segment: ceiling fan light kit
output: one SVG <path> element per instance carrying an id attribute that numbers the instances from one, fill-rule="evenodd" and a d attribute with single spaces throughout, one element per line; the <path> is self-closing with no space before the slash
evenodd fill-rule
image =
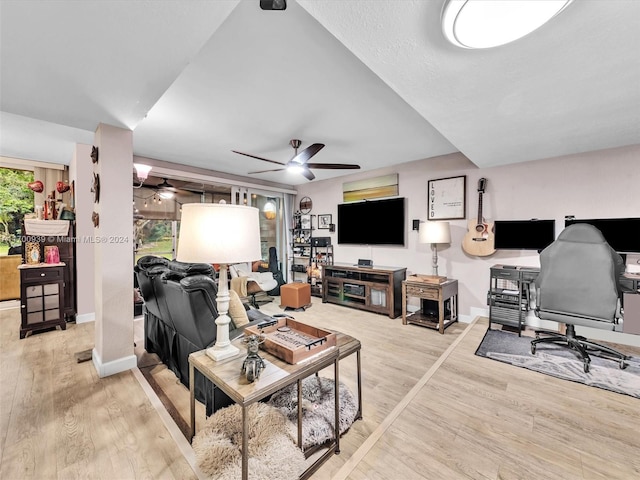
<path id="1" fill-rule="evenodd" d="M 444 4 L 442 16 L 442 26 L 445 37 L 453 44 L 459 47 L 471 49 L 480 49 L 496 47 L 512 42 L 529 34 L 536 30 L 563 11 L 574 0 L 547 0 L 543 1 L 521 0 L 449 0 Z"/>
<path id="2" fill-rule="evenodd" d="M 298 153 L 298 149 L 302 142 L 298 139 L 293 139 L 288 143 L 294 150 L 294 155 L 292 159 L 285 163 L 246 153 L 234 150 L 231 152 L 283 166 L 281 168 L 248 172 L 250 174 L 256 174 L 286 170 L 295 173 L 300 173 L 310 181 L 315 179 L 315 175 L 311 172 L 311 169 L 360 169 L 360 165 L 350 164 L 308 163 L 308 160 L 319 152 L 326 145 L 319 143 L 315 143 Z"/>
<path id="3" fill-rule="evenodd" d="M 140 185 L 134 185 L 135 188 L 141 188 L 144 183 L 148 177 L 149 173 L 153 167 L 148 165 L 138 163 L 134 163 L 133 166 L 135 170 L 136 176 L 140 182 Z"/>

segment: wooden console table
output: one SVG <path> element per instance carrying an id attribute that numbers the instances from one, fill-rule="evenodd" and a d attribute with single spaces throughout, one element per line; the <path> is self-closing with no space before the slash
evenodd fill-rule
<path id="1" fill-rule="evenodd" d="M 291 365 L 264 351 L 259 352 L 265 361 L 266 367 L 261 373 L 260 378 L 252 383 L 247 383 L 245 378 L 241 373 L 242 364 L 245 358 L 246 347 L 242 342 L 242 337 L 231 342 L 240 349 L 241 353 L 234 357 L 217 362 L 208 357 L 204 350 L 189 355 L 190 407 L 191 439 L 195 434 L 195 369 L 201 373 L 217 387 L 242 407 L 243 434 L 242 445 L 242 480 L 248 479 L 248 451 L 245 447 L 248 443 L 248 425 L 247 410 L 248 406 L 295 382 L 298 384 L 298 445 L 302 446 L 302 380 L 330 365 L 334 364 L 334 379 L 336 383 L 335 407 L 335 431 L 339 431 L 339 389 L 337 385 L 339 381 L 339 360 L 357 352 L 358 368 L 358 418 L 361 418 L 362 402 L 360 372 L 360 341 L 337 332 L 337 347 L 307 362 Z M 339 453 L 340 436 L 336 435 L 334 441 L 329 445 L 328 450 L 303 473 L 300 478 L 305 479 L 315 472 L 331 455 Z"/>
<path id="2" fill-rule="evenodd" d="M 442 283 L 430 283 L 420 280 L 415 277 L 410 277 L 402 283 L 402 322 L 405 326 L 408 323 L 420 325 L 428 328 L 437 329 L 442 335 L 447 327 L 458 321 L 457 307 L 458 289 L 458 281 L 450 278 Z M 438 308 L 438 316 L 432 315 L 425 311 L 423 306 L 417 311 L 413 313 L 407 314 L 407 302 L 409 297 L 417 297 L 423 300 L 431 300 L 437 302 Z M 445 302 L 449 301 L 450 313 L 447 315 L 445 311 Z"/>
<path id="3" fill-rule="evenodd" d="M 377 266 L 369 267 L 362 267 L 344 264 L 323 265 L 323 282 L 322 295 L 323 303 L 328 302 L 378 313 L 387 314 L 391 319 L 399 316 L 401 312 L 399 297 L 401 293 L 401 283 L 406 277 L 406 268 Z"/>

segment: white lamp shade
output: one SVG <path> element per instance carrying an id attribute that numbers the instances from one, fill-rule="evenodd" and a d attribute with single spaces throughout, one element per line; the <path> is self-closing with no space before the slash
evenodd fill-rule
<path id="1" fill-rule="evenodd" d="M 220 204 L 195 204 L 183 204 L 177 254 L 177 260 L 192 263 L 206 263 L 233 264 L 253 261 L 261 259 L 259 219 L 259 210 L 254 207 L 240 205 Z"/>
<path id="2" fill-rule="evenodd" d="M 152 167 L 147 165 L 136 163 L 133 164 L 133 165 L 136 171 L 136 175 L 139 179 L 145 181 L 148 177 L 148 175 L 152 168 Z"/>
<path id="3" fill-rule="evenodd" d="M 419 226 L 419 242 L 422 243 L 439 244 L 450 243 L 451 242 L 449 222 L 426 221 Z"/>

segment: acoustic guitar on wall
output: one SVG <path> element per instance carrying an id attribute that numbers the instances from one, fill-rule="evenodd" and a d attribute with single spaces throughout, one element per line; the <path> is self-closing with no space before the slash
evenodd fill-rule
<path id="1" fill-rule="evenodd" d="M 484 195 L 487 180 L 481 177 L 478 182 L 478 192 L 479 196 L 478 203 L 478 214 L 477 219 L 470 221 L 468 225 L 468 231 L 463 238 L 462 247 L 467 254 L 475 256 L 489 256 L 495 252 L 494 242 L 493 223 L 487 223 L 482 214 L 483 204 L 483 193 Z"/>

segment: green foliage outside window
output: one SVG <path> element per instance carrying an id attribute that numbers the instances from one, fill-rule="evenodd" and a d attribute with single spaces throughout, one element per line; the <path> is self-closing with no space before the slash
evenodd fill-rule
<path id="1" fill-rule="evenodd" d="M 0 254 L 6 254 L 9 247 L 20 244 L 20 223 L 26 213 L 30 213 L 34 211 L 34 192 L 28 188 L 27 184 L 34 180 L 33 172 L 29 171 L 0 168 Z"/>

